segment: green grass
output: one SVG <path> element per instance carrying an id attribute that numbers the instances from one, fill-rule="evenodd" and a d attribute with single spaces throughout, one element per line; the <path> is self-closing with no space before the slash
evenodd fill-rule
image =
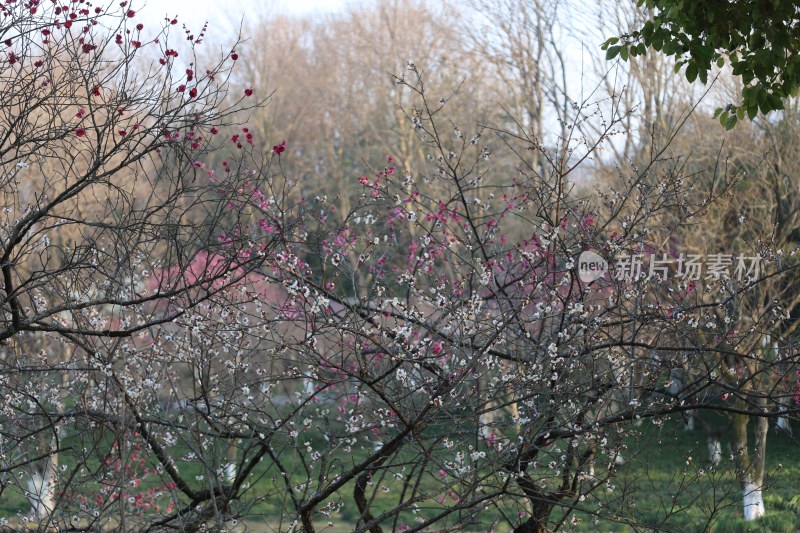
<path id="1" fill-rule="evenodd" d="M 794 532 L 800 530 L 800 497 L 796 496 L 800 475 L 800 445 L 782 431 L 770 427 L 767 445 L 767 473 L 765 495 L 766 518 L 756 523 L 743 521 L 741 488 L 735 476 L 735 470 L 728 444 L 723 436 L 723 462 L 714 469 L 709 463 L 705 435 L 699 430 L 685 432 L 680 421 L 672 421 L 660 429 L 652 425 L 638 428 L 640 436 L 627 442 L 626 465 L 620 469 L 613 482 L 618 490 L 607 500 L 623 522 L 633 519 L 639 527 L 607 520 L 595 521 L 585 513 L 574 513 L 581 521 L 575 531 L 603 531 L 626 532 L 650 531 L 677 531 L 690 533 L 703 531 L 726 532 Z"/>
<path id="2" fill-rule="evenodd" d="M 684 432 L 680 420 L 667 422 L 662 429 L 649 422 L 633 428 L 638 435 L 625 441 L 626 465 L 617 471 L 612 481 L 613 492 L 601 487 L 579 506 L 583 509 L 572 512 L 568 518 L 578 518 L 579 524 L 563 526 L 564 531 L 642 532 L 646 531 L 713 532 L 793 532 L 800 531 L 800 496 L 796 493 L 800 474 L 800 445 L 784 433 L 771 427 L 768 438 L 765 501 L 768 516 L 756 523 L 743 522 L 742 516 L 741 490 L 736 480 L 727 442 L 723 439 L 723 463 L 714 469 L 708 463 L 708 452 L 704 434 L 700 431 Z M 248 532 L 277 531 L 281 509 L 284 505 L 285 491 L 280 474 L 270 461 L 265 460 L 252 481 L 251 495 L 260 497 L 246 511 L 251 518 L 247 520 Z M 357 511 L 352 501 L 352 485 L 341 489 L 341 500 L 344 505 L 332 518 L 335 526 L 328 528 L 326 519 L 318 521 L 319 531 L 338 533 L 350 530 L 357 519 Z M 29 504 L 20 491 L 11 489 L 5 492 L 0 499 L 0 517 L 11 517 L 29 510 Z M 486 531 L 494 522 L 496 532 L 509 529 L 496 508 L 481 513 L 481 528 L 474 531 Z M 197 463 L 177 461 L 180 470 L 190 481 L 202 474 Z M 390 491 L 384 496 L 380 492 L 373 506 L 373 514 L 377 514 L 397 496 Z M 418 516 L 431 516 L 438 504 L 422 505 Z M 361 455 L 357 453 L 341 460 L 357 461 Z M 557 509 L 552 515 L 555 520 L 564 514 Z M 397 523 L 413 523 L 408 515 Z M 289 464 L 287 470 L 292 471 L 299 465 Z M 598 461 L 598 474 L 602 473 L 603 465 Z M 390 522 L 383 525 L 385 530 L 392 529 Z M 391 479 L 376 482 L 391 485 Z M 598 511 L 598 519 L 587 511 Z M 87 495 L 96 488 L 88 487 Z M 300 482 L 297 474 L 292 481 Z"/>

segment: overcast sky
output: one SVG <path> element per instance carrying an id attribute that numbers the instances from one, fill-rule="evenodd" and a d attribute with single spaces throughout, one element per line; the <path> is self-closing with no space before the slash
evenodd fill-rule
<path id="1" fill-rule="evenodd" d="M 216 0 L 147 0 L 144 6 L 137 9 L 146 20 L 159 21 L 168 15 L 173 16 L 177 14 L 180 21 L 195 31 L 199 30 L 205 21 L 209 22 L 212 38 L 232 25 L 237 26 L 241 20 L 259 13 L 271 13 L 278 12 L 294 16 L 331 13 L 342 9 L 347 2 L 343 0 Z M 137 4 L 135 0 L 131 4 Z M 142 6 L 142 2 L 137 3 Z"/>

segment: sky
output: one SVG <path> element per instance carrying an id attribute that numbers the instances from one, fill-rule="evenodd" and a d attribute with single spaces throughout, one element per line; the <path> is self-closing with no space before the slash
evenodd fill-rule
<path id="1" fill-rule="evenodd" d="M 167 15 L 171 17 L 177 14 L 180 21 L 196 32 L 205 22 L 209 22 L 210 31 L 214 34 L 239 25 L 240 21 L 260 12 L 269 13 L 278 12 L 293 16 L 332 13 L 342 9 L 346 4 L 346 0 L 215 0 L 145 0 L 145 2 L 133 0 L 130 5 L 139 4 L 138 12 L 147 20 L 155 22 L 161 21 Z"/>

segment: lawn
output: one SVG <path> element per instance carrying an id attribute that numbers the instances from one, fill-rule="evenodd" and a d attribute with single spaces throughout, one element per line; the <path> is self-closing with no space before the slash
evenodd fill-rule
<path id="1" fill-rule="evenodd" d="M 771 425 L 768 443 L 765 501 L 768 515 L 756 525 L 742 521 L 741 489 L 735 478 L 729 444 L 723 440 L 723 461 L 716 469 L 709 464 L 705 436 L 700 430 L 684 431 L 682 420 L 675 419 L 660 427 L 646 422 L 635 428 L 636 436 L 626 441 L 625 465 L 618 469 L 610 483 L 613 487 L 602 486 L 580 505 L 582 509 L 573 511 L 561 527 L 563 531 L 645 532 L 678 531 L 687 533 L 710 531 L 722 533 L 759 532 L 793 533 L 800 530 L 800 445 L 790 436 Z M 264 467 L 251 485 L 252 496 L 262 496 L 247 510 L 250 518 L 230 531 L 245 528 L 252 532 L 287 531 L 287 522 L 279 523 L 279 515 L 285 494 L 276 471 L 265 461 Z M 318 532 L 341 533 L 351 530 L 358 516 L 351 499 L 352 487 L 342 489 L 344 506 L 331 517 L 333 527 L 327 527 L 327 519 L 320 520 Z M 27 499 L 17 490 L 9 487 L 0 498 L 0 517 L 9 518 L 11 524 L 22 525 L 19 518 L 29 510 Z M 494 523 L 496 532 L 507 531 L 508 523 L 502 521 L 499 510 L 490 508 L 480 514 L 481 519 L 473 531 L 488 531 Z M 179 469 L 192 478 L 196 463 L 178 461 Z M 421 506 L 418 517 L 435 512 L 435 505 Z M 389 501 L 378 498 L 374 506 L 377 511 Z M 603 471 L 602 461 L 598 461 L 598 475 Z M 557 520 L 564 513 L 556 511 L 553 516 Z M 387 531 L 392 529 L 392 522 L 383 525 Z M 596 516 L 587 511 L 598 510 Z"/>

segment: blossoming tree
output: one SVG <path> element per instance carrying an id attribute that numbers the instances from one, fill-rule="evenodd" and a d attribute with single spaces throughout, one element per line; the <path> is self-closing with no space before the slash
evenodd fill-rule
<path id="1" fill-rule="evenodd" d="M 175 26 L 170 19 L 151 35 L 128 5 L 98 8 L 82 3 L 7 4 L 2 131 L 4 217 L 0 235 L 3 316 L 0 373 L 0 495 L 31 500 L 34 527 L 142 531 L 225 529 L 246 518 L 276 530 L 312 533 L 340 521 L 358 532 L 489 529 L 538 532 L 593 518 L 639 523 L 632 480 L 622 475 L 620 458 L 641 434 L 637 420 L 663 426 L 671 414 L 707 409 L 760 417 L 795 416 L 782 400 L 792 391 L 750 386 L 767 373 L 793 376 L 797 355 L 788 339 L 778 337 L 779 356 L 752 350 L 751 328 L 774 331 L 775 314 L 753 312 L 745 330 L 729 326 L 739 318 L 728 303 L 787 268 L 748 253 L 698 274 L 672 239 L 685 224 L 695 224 L 720 197 L 735 193 L 730 179 L 701 195 L 676 164 L 655 148 L 645 165 L 621 167 L 617 186 L 580 185 L 580 175 L 618 134 L 626 114 L 617 101 L 572 102 L 570 121 L 549 141 L 488 127 L 448 124 L 444 117 L 458 95 L 430 98 L 422 71 L 413 62 L 395 82 L 412 103 L 404 118 L 426 150 L 428 167 L 414 168 L 389 156 L 372 174 L 352 178 L 355 200 L 345 213 L 324 196 L 305 196 L 281 170 L 285 159 L 295 157 L 290 140 L 260 140 L 233 115 L 249 106 L 252 89 L 230 90 L 235 50 L 205 67 L 194 53 L 204 34 L 181 34 L 188 51 L 171 44 Z M 736 374 L 735 361 L 761 356 L 758 375 Z M 672 376 L 692 363 L 692 379 L 675 386 Z M 703 474 L 686 469 L 677 473 L 689 487 Z"/>
<path id="2" fill-rule="evenodd" d="M 262 260 L 274 236 L 244 231 L 245 221 L 279 224 L 282 206 L 253 194 L 263 183 L 258 162 L 249 156 L 253 135 L 243 131 L 240 142 L 216 140 L 215 134 L 234 123 L 236 113 L 261 104 L 249 89 L 234 95 L 228 83 L 238 56 L 235 49 L 214 60 L 201 62 L 196 53 L 203 42 L 205 29 L 180 31 L 177 20 L 167 20 L 159 27 L 145 27 L 129 3 L 33 2 L 5 2 L 0 8 L 0 34 L 4 46 L 0 63 L 0 189 L 2 193 L 0 332 L 2 409 L 0 494 L 27 495 L 42 526 L 67 520 L 61 510 L 87 498 L 69 488 L 89 478 L 99 486 L 90 520 L 114 506 L 124 527 L 126 510 L 142 507 L 144 499 L 130 503 L 103 485 L 111 478 L 116 484 L 134 464 L 135 446 L 157 453 L 143 442 L 132 444 L 99 432 L 110 423 L 122 427 L 142 425 L 133 391 L 152 382 L 153 374 L 138 384 L 114 373 L 143 361 L 120 359 L 127 342 L 139 346 L 155 327 L 172 322 L 243 277 Z M 85 423 L 96 429 L 93 443 L 76 454 L 75 430 Z M 217 177 L 208 167 L 211 154 L 231 153 Z M 239 243 L 234 254 L 225 242 Z M 146 439 L 146 426 L 138 431 Z"/>

